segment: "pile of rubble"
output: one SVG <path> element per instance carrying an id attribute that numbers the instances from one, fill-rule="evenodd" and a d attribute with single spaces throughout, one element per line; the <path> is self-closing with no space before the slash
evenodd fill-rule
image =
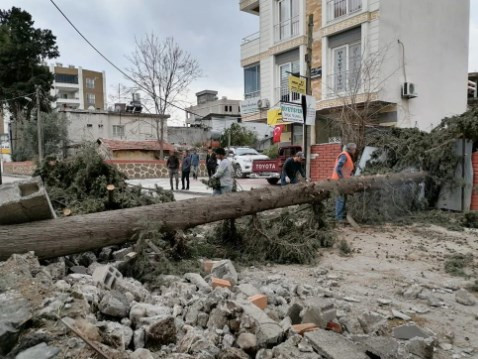
<path id="1" fill-rule="evenodd" d="M 433 358 L 437 350 L 449 350 L 449 343 L 439 343 L 435 334 L 413 322 L 409 315 L 391 308 L 389 299 L 379 300 L 377 310 L 355 315 L 352 308 L 357 299 L 350 297 L 343 297 L 328 288 L 334 288 L 335 277 L 324 270 L 317 269 L 317 276 L 328 285 L 314 287 L 299 283 L 292 283 L 279 274 L 261 278 L 239 275 L 230 260 L 202 261 L 204 277 L 198 273 L 188 273 L 183 276 L 162 275 L 160 289 L 151 292 L 135 279 L 123 277 L 119 269 L 136 255 L 127 248 L 113 253 L 106 247 L 98 258 L 92 253 L 82 254 L 73 261 L 63 258 L 42 267 L 33 253 L 12 256 L 9 260 L 0 264 L 0 357 L 24 359 L 75 358 L 89 358 L 100 352 L 103 357 L 140 359 L 163 358 L 243 359 L 303 358 L 308 359 Z M 456 300 L 465 305 L 475 305 L 474 297 L 460 289 L 456 294 Z M 423 294 L 420 287 L 412 287 L 402 294 L 413 298 Z M 113 259 L 117 261 L 102 265 L 97 261 Z"/>

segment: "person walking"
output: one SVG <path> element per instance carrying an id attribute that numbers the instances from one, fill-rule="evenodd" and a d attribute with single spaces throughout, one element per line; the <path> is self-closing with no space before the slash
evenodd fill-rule
<path id="1" fill-rule="evenodd" d="M 191 157 L 191 165 L 193 177 L 193 179 L 197 180 L 198 178 L 198 172 L 200 160 L 199 156 L 196 149 L 194 149 L 192 154 Z"/>
<path id="2" fill-rule="evenodd" d="M 234 183 L 233 175 L 234 171 L 232 163 L 226 156 L 225 148 L 219 148 L 215 150 L 215 151 L 220 161 L 220 163 L 215 174 L 212 177 L 212 179 L 218 179 L 220 183 L 218 187 L 214 188 L 213 195 L 220 195 L 226 193 L 232 192 Z"/>
<path id="3" fill-rule="evenodd" d="M 353 158 L 355 154 L 358 146 L 354 143 L 350 143 L 345 146 L 345 150 L 341 153 L 339 155 L 336 160 L 331 178 L 333 180 L 337 180 L 349 178 L 353 175 L 354 167 L 355 169 Z M 346 213 L 346 199 L 347 199 L 345 195 L 338 195 L 336 198 L 336 219 L 339 223 L 345 221 Z"/>
<path id="4" fill-rule="evenodd" d="M 207 155 L 209 156 L 207 159 L 206 164 L 208 173 L 208 177 L 210 178 L 215 174 L 217 167 L 218 166 L 216 153 L 212 152 L 212 153 Z"/>
<path id="5" fill-rule="evenodd" d="M 289 179 L 290 184 L 298 183 L 298 174 L 300 173 L 305 180 L 306 176 L 305 170 L 302 163 L 305 157 L 302 152 L 298 152 L 292 157 L 288 158 L 284 163 L 281 173 L 281 185 L 283 186 L 287 185 L 287 176 Z"/>
<path id="6" fill-rule="evenodd" d="M 190 184 L 189 178 L 190 174 L 191 166 L 191 157 L 188 150 L 185 151 L 184 158 L 183 158 L 181 167 L 182 173 L 181 179 L 182 185 L 182 190 L 189 190 Z M 186 183 L 186 188 L 185 185 L 185 181 Z"/>
<path id="7" fill-rule="evenodd" d="M 178 174 L 179 170 L 179 160 L 175 152 L 172 152 L 167 161 L 167 166 L 169 173 L 170 182 L 171 190 L 172 191 L 174 190 L 173 183 L 173 177 L 175 178 L 176 190 L 178 190 L 179 178 Z"/>

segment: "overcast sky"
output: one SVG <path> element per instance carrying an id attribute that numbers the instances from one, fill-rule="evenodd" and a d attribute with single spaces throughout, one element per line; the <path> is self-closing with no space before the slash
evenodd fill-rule
<path id="1" fill-rule="evenodd" d="M 240 42 L 243 37 L 258 31 L 258 17 L 239 11 L 238 0 L 57 0 L 55 1 L 72 21 L 101 51 L 121 68 L 127 67 L 128 62 L 125 56 L 133 51 L 135 38 L 153 31 L 160 37 L 173 36 L 179 44 L 197 58 L 204 73 L 203 77 L 192 85 L 189 98 L 194 101 L 194 93 L 204 89 L 219 90 L 219 96 L 241 99 L 243 91 L 243 74 L 240 64 Z M 31 13 L 37 27 L 51 29 L 56 37 L 60 52 L 60 57 L 54 61 L 82 67 L 88 69 L 106 71 L 107 91 L 110 95 L 120 82 L 127 83 L 123 76 L 96 54 L 76 33 L 48 0 L 0 0 L 0 8 L 5 9 L 16 6 Z M 478 0 L 471 0 L 470 43 L 470 54 L 469 67 L 470 71 L 478 71 Z M 184 118 L 184 114 L 175 113 L 176 123 Z"/>

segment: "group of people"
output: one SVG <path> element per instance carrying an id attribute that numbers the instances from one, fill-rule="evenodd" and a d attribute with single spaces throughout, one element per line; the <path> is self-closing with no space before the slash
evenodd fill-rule
<path id="1" fill-rule="evenodd" d="M 216 179 L 218 184 L 214 189 L 214 195 L 232 192 L 234 184 L 234 168 L 232 162 L 228 159 L 224 148 L 217 148 L 214 151 L 209 147 L 206 159 L 206 166 L 209 178 Z M 176 190 L 179 190 L 179 169 L 181 169 L 181 176 L 182 190 L 189 190 L 189 178 L 191 171 L 193 174 L 193 178 L 197 180 L 200 160 L 197 151 L 193 149 L 192 153 L 185 151 L 181 164 L 176 154 L 172 153 L 167 161 L 167 165 L 169 172 L 171 190 L 174 190 L 173 183 L 173 178 L 175 178 Z M 346 145 L 344 151 L 337 157 L 331 178 L 333 180 L 338 180 L 351 177 L 355 167 L 353 158 L 357 149 L 357 145 L 353 143 Z M 305 157 L 302 152 L 298 152 L 284 162 L 281 173 L 281 186 L 298 183 L 299 179 L 299 174 L 306 180 L 306 174 L 302 163 Z M 346 209 L 346 198 L 343 194 L 336 197 L 336 220 L 340 222 L 345 221 Z"/>
<path id="2" fill-rule="evenodd" d="M 175 152 L 171 153 L 167 161 L 167 167 L 169 172 L 170 184 L 171 190 L 179 190 L 179 171 L 181 171 L 181 178 L 182 190 L 190 190 L 190 175 L 192 171 L 193 179 L 198 180 L 200 159 L 199 155 L 195 149 L 191 152 L 187 149 L 184 153 L 181 161 Z M 218 194 L 231 192 L 233 187 L 233 174 L 234 172 L 232 162 L 226 156 L 226 152 L 223 148 L 219 148 L 214 151 L 209 147 L 206 159 L 206 166 L 209 178 L 214 178 L 219 179 L 220 187 L 214 189 L 214 194 Z M 173 181 L 175 179 L 175 188 Z M 220 162 L 218 165 L 218 159 Z"/>

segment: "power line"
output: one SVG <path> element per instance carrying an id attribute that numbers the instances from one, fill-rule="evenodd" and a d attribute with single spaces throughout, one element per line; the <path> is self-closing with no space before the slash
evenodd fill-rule
<path id="1" fill-rule="evenodd" d="M 33 95 L 36 93 L 34 92 L 32 93 L 30 93 L 18 96 L 18 97 L 8 99 L 0 100 L 0 102 L 5 103 L 18 99 Z"/>
<path id="2" fill-rule="evenodd" d="M 192 114 L 201 118 L 203 118 L 203 116 L 198 115 L 186 109 L 176 105 L 160 97 L 153 93 L 147 88 L 139 83 L 111 61 L 96 47 L 91 43 L 73 23 L 67 16 L 53 0 L 49 0 L 54 6 L 61 14 L 79 35 L 86 41 L 88 45 L 92 48 L 107 62 L 124 76 L 134 83 L 139 87 L 154 97 L 158 98 L 168 104 L 178 109 L 188 113 Z"/>

